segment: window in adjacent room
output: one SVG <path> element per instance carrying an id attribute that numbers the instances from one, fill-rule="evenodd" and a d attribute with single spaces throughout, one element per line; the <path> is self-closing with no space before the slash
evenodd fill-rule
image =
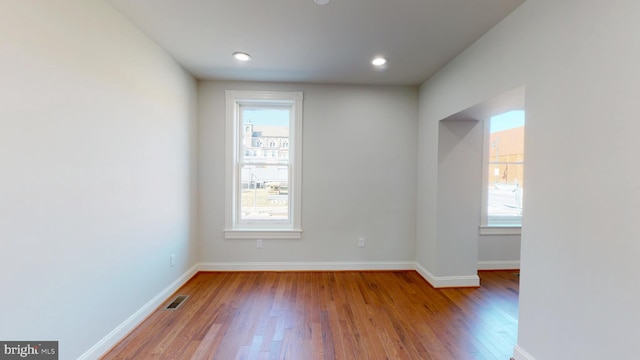
<path id="1" fill-rule="evenodd" d="M 491 117 L 486 125 L 485 160 L 485 184 L 483 220 L 484 226 L 491 227 L 520 227 L 523 207 L 522 198 L 525 185 L 523 180 L 524 168 L 524 144 L 525 112 L 521 110 L 515 110 Z"/>
<path id="2" fill-rule="evenodd" d="M 301 183 L 302 92 L 238 91 L 227 91 L 227 152 L 226 203 L 225 238 L 257 239 L 282 238 L 301 238 Z"/>

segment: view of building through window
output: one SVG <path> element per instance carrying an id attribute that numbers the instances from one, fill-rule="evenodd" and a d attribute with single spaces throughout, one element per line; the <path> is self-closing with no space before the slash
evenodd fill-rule
<path id="1" fill-rule="evenodd" d="M 524 135 L 525 111 L 511 111 L 490 118 L 488 164 L 489 168 L 488 175 L 488 206 L 487 211 L 488 223 L 492 225 L 520 223 L 522 212 L 522 197 L 524 185 L 523 181 L 524 163 Z"/>
<path id="2" fill-rule="evenodd" d="M 245 106 L 241 106 L 240 111 L 242 130 L 240 155 L 240 195 L 239 220 L 289 220 L 289 162 L 290 108 Z"/>

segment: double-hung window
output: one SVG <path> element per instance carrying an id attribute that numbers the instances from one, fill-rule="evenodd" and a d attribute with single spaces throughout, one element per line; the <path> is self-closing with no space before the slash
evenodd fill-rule
<path id="1" fill-rule="evenodd" d="M 226 198 L 225 237 L 231 239 L 296 239 L 301 237 L 301 151 L 302 129 L 302 92 L 246 91 L 226 91 L 227 126 L 226 135 Z"/>
<path id="2" fill-rule="evenodd" d="M 524 186 L 523 180 L 524 166 L 524 141 L 525 115 L 524 111 L 519 110 L 508 112 L 491 117 L 485 124 L 485 168 L 483 200 L 483 225 L 484 233 L 510 233 L 514 230 L 519 231 L 522 215 L 522 197 Z"/>

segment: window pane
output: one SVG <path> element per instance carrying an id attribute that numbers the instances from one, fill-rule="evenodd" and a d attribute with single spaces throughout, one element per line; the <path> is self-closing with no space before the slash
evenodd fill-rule
<path id="1" fill-rule="evenodd" d="M 245 220 L 272 220 L 287 221 L 289 218 L 289 199 L 288 182 L 289 171 L 288 166 L 276 165 L 245 165 L 241 167 L 241 180 L 240 211 L 239 218 L 241 221 Z"/>
<path id="2" fill-rule="evenodd" d="M 496 222 L 491 219 L 519 218 L 522 214 L 522 204 L 524 161 L 524 130 L 525 122 L 524 111 L 513 111 L 490 118 L 488 189 L 488 203 L 487 213 L 489 223 Z"/>
<path id="3" fill-rule="evenodd" d="M 274 163 L 287 164 L 289 157 L 289 136 L 290 108 L 241 106 L 241 127 L 243 131 L 242 136 L 241 163 Z"/>
<path id="4" fill-rule="evenodd" d="M 523 164 L 515 164 L 491 164 L 492 174 L 496 174 L 489 183 L 488 194 L 488 216 L 522 216 L 522 188 L 518 176 L 522 179 L 523 168 Z"/>

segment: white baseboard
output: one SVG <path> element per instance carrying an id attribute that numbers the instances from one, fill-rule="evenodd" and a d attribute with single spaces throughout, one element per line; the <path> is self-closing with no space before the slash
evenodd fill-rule
<path id="1" fill-rule="evenodd" d="M 108 351 L 120 341 L 160 306 L 177 290 L 181 287 L 198 272 L 198 265 L 196 264 L 132 315 L 116 328 L 96 344 L 79 357 L 78 360 L 87 360 L 98 359 Z"/>
<path id="2" fill-rule="evenodd" d="M 478 275 L 458 276 L 452 276 L 438 277 L 434 275 L 420 265 L 416 263 L 416 271 L 435 288 L 463 287 L 480 287 L 480 280 Z"/>
<path id="3" fill-rule="evenodd" d="M 519 259 L 514 261 L 478 261 L 478 270 L 509 270 L 520 269 L 520 263 Z"/>
<path id="4" fill-rule="evenodd" d="M 535 360 L 535 358 L 522 349 L 519 345 L 516 345 L 514 350 L 514 354 L 513 359 L 516 360 Z"/>
<path id="5" fill-rule="evenodd" d="M 199 264 L 199 271 L 367 271 L 390 270 L 415 270 L 415 262 L 410 261 L 404 262 L 211 262 Z"/>

